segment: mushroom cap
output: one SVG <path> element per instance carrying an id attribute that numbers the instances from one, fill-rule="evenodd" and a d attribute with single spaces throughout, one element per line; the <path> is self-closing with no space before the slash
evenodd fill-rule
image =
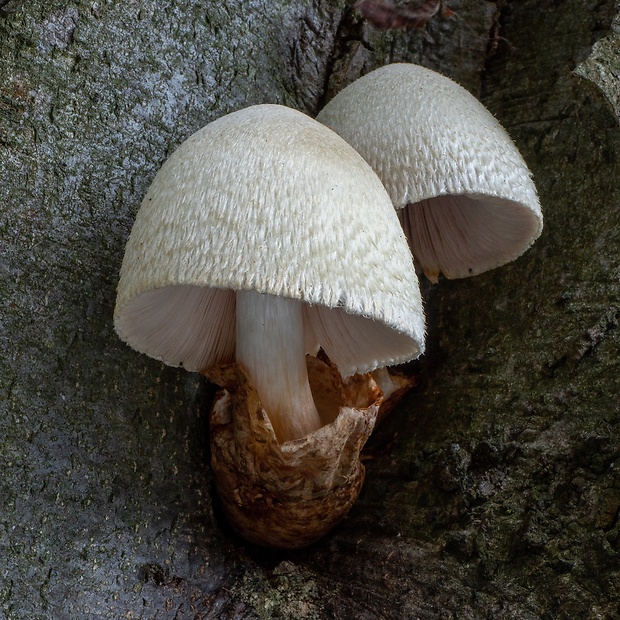
<path id="1" fill-rule="evenodd" d="M 304 336 L 308 353 L 315 353 L 320 345 L 344 376 L 416 358 L 424 349 L 424 319 L 418 283 L 409 248 L 388 196 L 378 178 L 361 156 L 334 132 L 300 112 L 278 105 L 256 105 L 222 117 L 193 134 L 170 156 L 155 177 L 139 209 L 126 249 L 121 269 L 114 319 L 118 336 L 135 349 L 168 364 L 196 371 L 235 360 L 235 290 L 249 290 L 305 301 L 304 311 Z"/>
<path id="2" fill-rule="evenodd" d="M 512 140 L 491 113 L 470 93 L 447 77 L 417 65 L 396 63 L 382 67 L 353 82 L 332 99 L 316 118 L 338 133 L 361 154 L 377 173 L 387 190 L 396 209 L 407 207 L 400 215 L 414 255 L 432 280 L 442 271 L 447 278 L 467 277 L 497 267 L 517 258 L 532 244 L 542 231 L 542 213 L 530 172 Z"/>

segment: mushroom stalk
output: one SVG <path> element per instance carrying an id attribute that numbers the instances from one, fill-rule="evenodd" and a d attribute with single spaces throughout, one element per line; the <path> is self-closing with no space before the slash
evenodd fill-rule
<path id="1" fill-rule="evenodd" d="M 304 348 L 304 333 L 302 303 L 298 300 L 276 297 L 251 291 L 238 291 L 236 299 L 236 361 L 245 371 L 256 389 L 280 443 L 302 437 L 320 428 L 322 424 L 310 390 Z"/>

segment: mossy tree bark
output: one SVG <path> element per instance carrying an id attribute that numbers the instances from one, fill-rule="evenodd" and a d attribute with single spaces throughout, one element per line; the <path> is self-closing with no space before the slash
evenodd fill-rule
<path id="1" fill-rule="evenodd" d="M 0 6 L 0 506 L 0 617 L 17 618 L 610 618 L 619 617 L 620 397 L 620 130 L 618 126 L 618 9 L 612 1 L 453 0 L 454 19 L 433 19 L 423 31 L 378 33 L 359 20 L 349 0 L 315 0 L 193 3 L 185 0 L 11 1 Z M 141 198 L 161 163 L 186 136 L 220 115 L 253 103 L 279 102 L 312 114 L 347 82 L 375 66 L 399 60 L 418 62 L 453 77 L 482 99 L 513 136 L 534 173 L 545 215 L 545 232 L 533 248 L 514 264 L 472 279 L 424 286 L 429 329 L 428 354 L 407 370 L 418 375 L 419 385 L 373 436 L 364 493 L 346 521 L 327 538 L 306 551 L 282 555 L 258 550 L 235 538 L 216 515 L 207 452 L 209 386 L 194 375 L 163 366 L 129 350 L 114 337 L 111 317 L 122 250 Z"/>

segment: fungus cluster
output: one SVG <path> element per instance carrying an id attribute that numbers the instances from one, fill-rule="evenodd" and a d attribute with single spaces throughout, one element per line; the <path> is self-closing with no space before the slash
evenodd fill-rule
<path id="1" fill-rule="evenodd" d="M 195 133 L 176 150 L 157 173 L 141 205 L 126 248 L 119 281 L 114 319 L 117 334 L 134 349 L 171 365 L 202 373 L 220 387 L 211 414 L 212 464 L 220 503 L 235 530 L 253 543 L 284 548 L 302 547 L 324 535 L 346 514 L 363 485 L 364 471 L 359 455 L 376 422 L 379 409 L 391 390 L 399 388 L 384 368 L 417 358 L 424 350 L 424 314 L 412 253 L 430 278 L 472 275 L 516 257 L 531 244 L 543 225 L 536 193 L 520 154 L 496 121 L 474 98 L 448 79 L 413 65 L 392 65 L 371 73 L 340 92 L 315 119 L 279 105 L 256 105 L 224 116 Z"/>

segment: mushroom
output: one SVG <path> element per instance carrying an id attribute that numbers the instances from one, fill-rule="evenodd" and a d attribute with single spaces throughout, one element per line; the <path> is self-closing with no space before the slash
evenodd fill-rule
<path id="1" fill-rule="evenodd" d="M 427 277 L 435 283 L 441 273 L 448 278 L 460 278 L 478 274 L 516 259 L 535 241 L 542 231 L 542 213 L 530 172 L 513 142 L 491 113 L 467 91 L 445 76 L 414 64 L 397 63 L 382 67 L 353 82 L 332 99 L 317 116 L 318 120 L 334 130 L 355 148 L 375 170 L 386 188 L 399 215 L 413 253 Z"/>
<path id="2" fill-rule="evenodd" d="M 234 112 L 207 125 L 185 141 L 161 167 L 144 198 L 126 246 L 117 293 L 114 324 L 119 337 L 137 350 L 173 366 L 201 372 L 226 389 L 218 395 L 212 414 L 212 460 L 219 496 L 234 528 L 252 542 L 283 547 L 301 546 L 322 535 L 344 516 L 360 489 L 364 474 L 358 455 L 373 426 L 382 395 L 369 375 L 353 375 L 418 357 L 424 346 L 424 321 L 417 279 L 408 247 L 388 196 L 376 175 L 360 155 L 334 132 L 300 112 L 279 105 L 258 105 Z"/>

